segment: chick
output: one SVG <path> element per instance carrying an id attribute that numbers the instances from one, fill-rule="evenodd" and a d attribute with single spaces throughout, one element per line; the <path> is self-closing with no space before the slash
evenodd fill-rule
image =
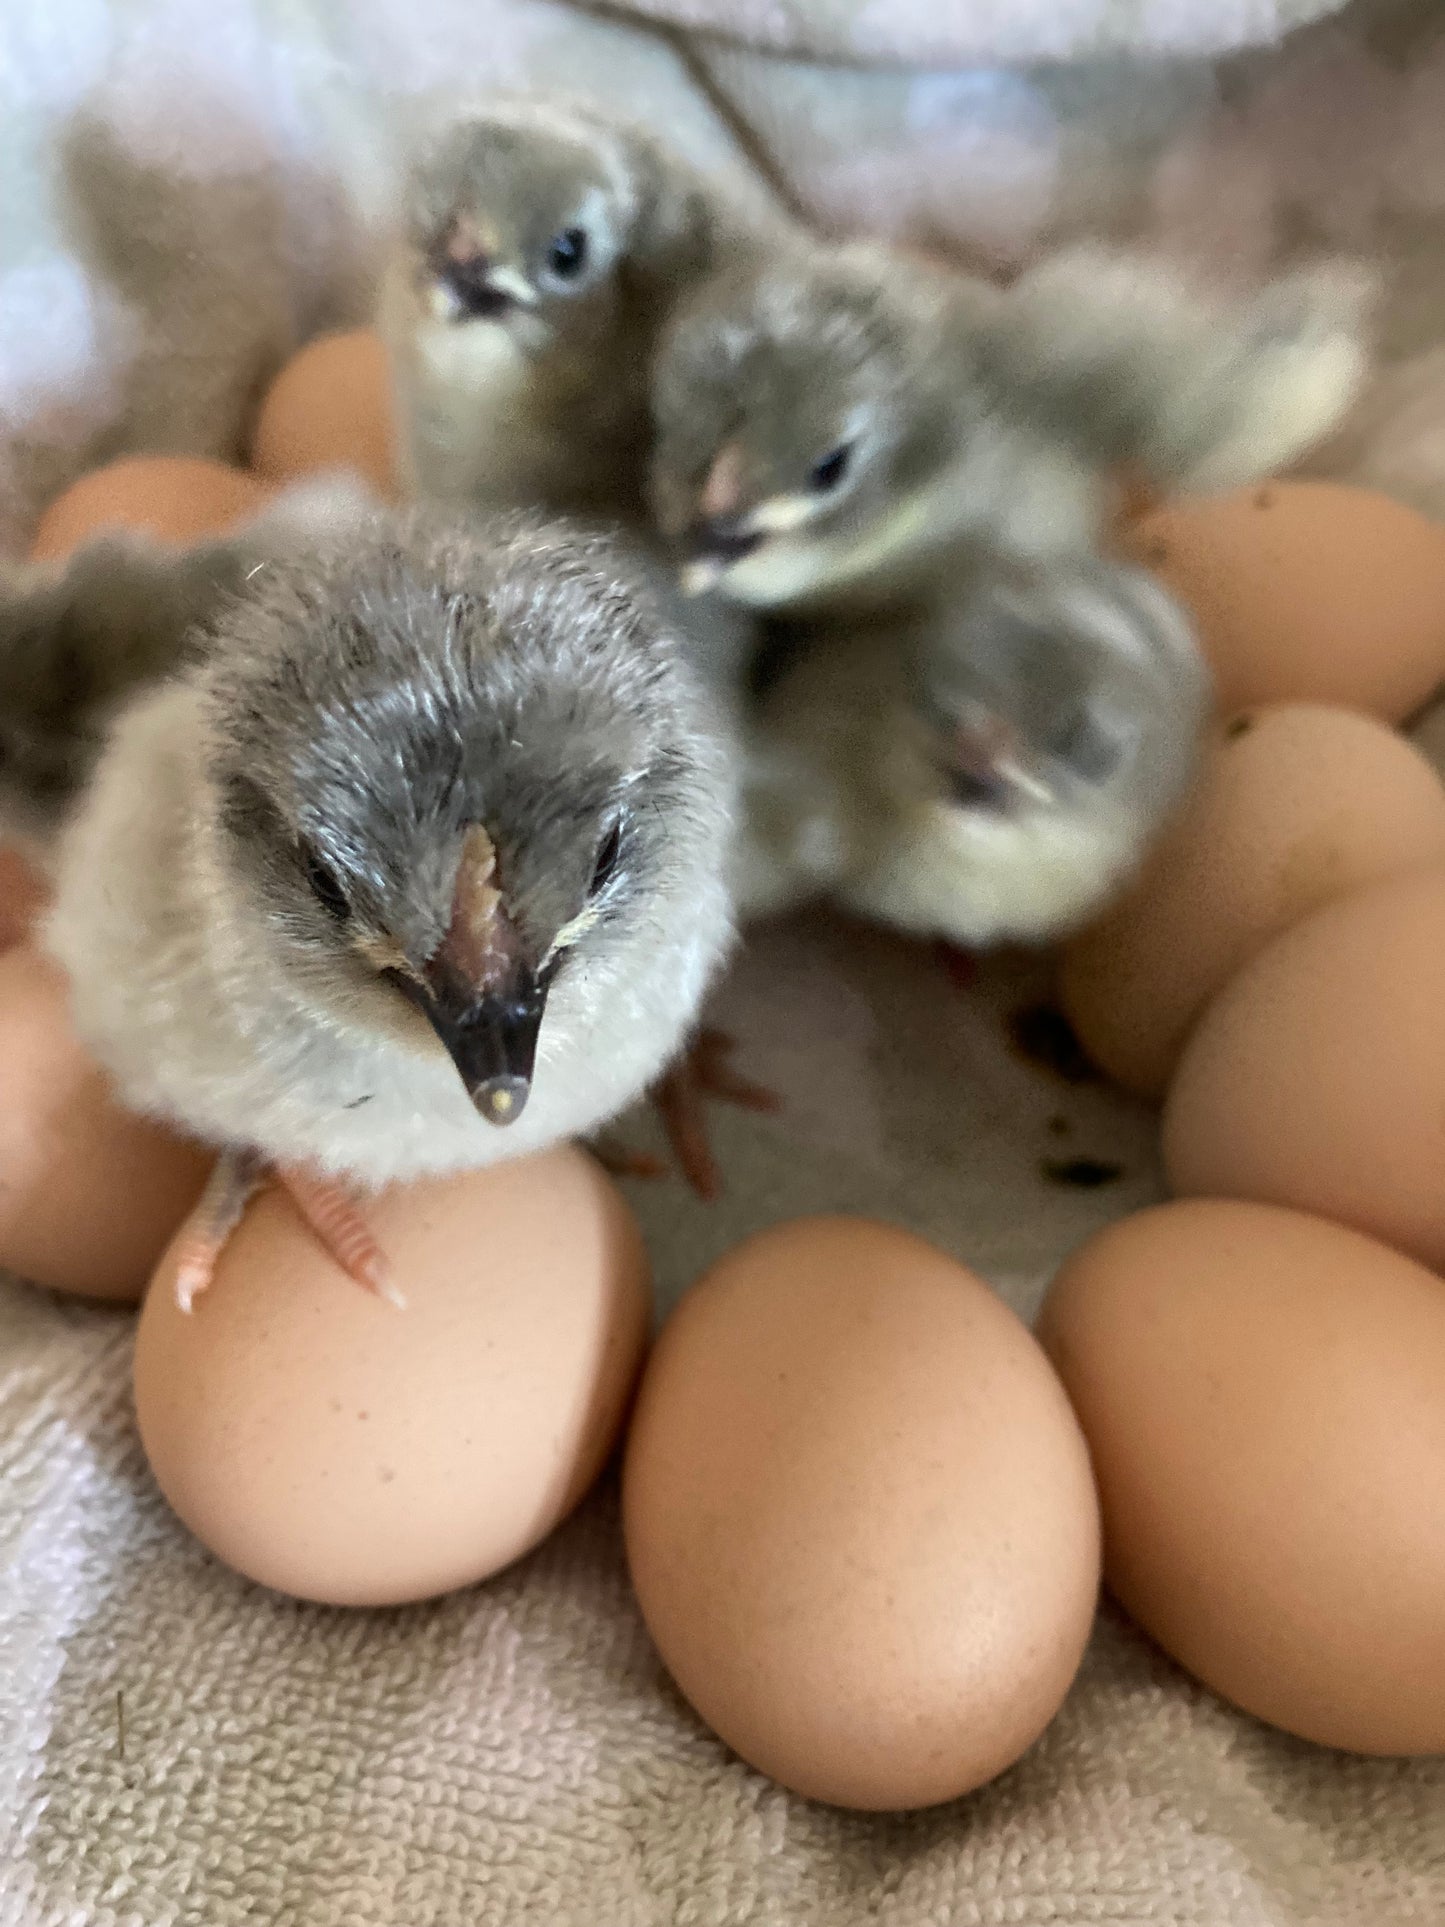
<path id="1" fill-rule="evenodd" d="M 55 837 L 73 800 L 88 780 L 111 722 L 138 690 L 175 671 L 203 648 L 207 622 L 218 605 L 241 589 L 248 573 L 269 557 L 352 528 L 377 506 L 367 488 L 353 478 L 327 475 L 293 485 L 234 533 L 179 550 L 138 531 L 104 532 L 64 562 L 0 564 L 0 825 L 43 866 L 53 857 Z"/>
<path id="2" fill-rule="evenodd" d="M 660 342 L 651 396 L 657 438 L 649 487 L 658 524 L 677 552 L 686 584 L 756 607 L 853 608 L 910 594 L 962 544 L 1024 558 L 1073 553 L 1096 543 L 1113 510 L 1120 475 L 1155 491 L 1225 486 L 1273 471 L 1330 429 L 1354 395 L 1363 373 L 1364 281 L 1339 269 L 1299 272 L 1233 304 L 1164 262 L 1088 248 L 1057 254 L 1005 290 L 868 244 L 794 246 L 722 271 L 682 305 Z"/>
<path id="3" fill-rule="evenodd" d="M 894 927 L 971 946 L 1050 940 L 1084 920 L 1131 871 L 1189 783 L 1208 698 L 1207 675 L 1185 616 L 1152 578 L 1096 558 L 995 569 L 950 584 L 905 620 L 860 618 L 823 636 L 812 626 L 761 700 L 743 789 L 748 832 L 739 849 L 738 910 L 746 918 L 824 892 Z"/>
<path id="4" fill-rule="evenodd" d="M 392 356 L 401 423 L 401 462 L 410 492 L 449 502 L 640 514 L 648 439 L 647 372 L 657 331 L 683 291 L 707 273 L 732 231 L 719 203 L 682 163 L 641 132 L 588 108 L 520 96 L 502 96 L 444 125 L 423 144 L 406 177 L 399 229 L 380 300 L 379 324 Z"/>
<path id="5" fill-rule="evenodd" d="M 729 832 L 730 776 L 708 702 L 620 551 L 604 541 L 531 518 L 476 518 L 464 525 L 430 514 L 375 516 L 348 534 L 249 567 L 204 620 L 174 636 L 179 668 L 133 696 L 109 729 L 60 839 L 46 944 L 71 976 L 75 1023 L 128 1102 L 226 1151 L 179 1269 L 183 1302 L 202 1287 L 261 1163 L 275 1169 L 331 1253 L 359 1280 L 383 1289 L 390 1277 L 353 1195 L 397 1180 L 485 1165 L 591 1130 L 642 1091 L 680 1044 L 730 938 L 730 906 L 722 878 Z M 104 645 L 104 635 L 62 621 L 48 631 L 57 654 Z"/>

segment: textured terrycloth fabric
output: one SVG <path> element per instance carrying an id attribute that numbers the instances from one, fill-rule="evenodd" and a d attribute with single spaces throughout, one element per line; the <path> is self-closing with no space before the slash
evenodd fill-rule
<path id="1" fill-rule="evenodd" d="M 1099 54 L 1208 54 L 1276 40 L 1290 30 L 1337 10 L 1335 0 L 1153 0 L 629 0 L 618 11 L 647 16 L 727 41 L 818 59 L 958 69 L 966 63 L 1076 58 Z"/>
<path id="2" fill-rule="evenodd" d="M 612 1497 L 603 1491 L 539 1553 L 490 1585 L 429 1607 L 381 1614 L 328 1613 L 272 1598 L 216 1567 L 169 1517 L 146 1478 L 128 1408 L 129 1319 L 48 1300 L 20 1284 L 0 1284 L 0 1927 L 1150 1927 L 1439 1927 L 1445 1920 L 1445 1764 L 1354 1761 L 1289 1741 L 1220 1706 L 1108 1611 L 1063 1714 L 1020 1767 L 974 1799 L 912 1819 L 861 1819 L 794 1801 L 743 1768 L 702 1730 L 661 1677 L 624 1585 Z M 290 343 L 325 320 L 361 313 L 399 103 L 448 78 L 586 87 L 644 113 L 749 192 L 771 179 L 818 213 L 1007 257 L 1080 226 L 1153 234 L 1257 267 L 1320 235 L 1390 264 L 1389 375 L 1351 442 L 1350 464 L 1445 509 L 1445 207 L 1445 53 L 1432 0 L 1372 0 L 1272 51 L 1229 62 L 871 72 L 663 38 L 540 0 L 10 0 L 0 10 L 0 540 L 18 541 L 40 497 L 107 446 L 238 447 L 254 386 Z M 665 1301 L 745 1229 L 801 1210 L 850 1208 L 904 1221 L 975 1264 L 1025 1312 L 1070 1244 L 1155 1193 L 1152 1120 L 1099 1088 L 1068 1085 L 1016 1058 L 1000 1020 L 1031 988 L 1003 964 L 968 986 L 930 953 L 821 919 L 759 935 L 723 995 L 718 1015 L 743 1038 L 745 1067 L 783 1091 L 777 1118 L 718 1116 L 728 1195 L 708 1209 L 674 1186 L 636 1187 Z M 1133 15 L 1159 41 L 1184 15 L 1247 35 L 1284 17 L 1273 6 L 1158 4 L 968 9 L 1003 37 L 1032 20 Z M 1120 1164 L 1118 1182 L 1091 1193 L 1051 1184 L 1041 1166 L 1072 1154 Z M 77 142 L 72 116 L 85 105 L 111 135 Z M 143 273 L 115 235 L 156 242 Z"/>

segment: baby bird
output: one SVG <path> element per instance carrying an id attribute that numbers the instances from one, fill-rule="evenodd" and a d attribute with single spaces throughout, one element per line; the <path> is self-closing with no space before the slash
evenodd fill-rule
<path id="1" fill-rule="evenodd" d="M 421 148 L 406 175 L 399 229 L 380 300 L 379 325 L 392 357 L 401 423 L 402 461 L 409 493 L 449 502 L 501 506 L 541 505 L 574 512 L 641 513 L 648 432 L 647 372 L 657 331 L 683 292 L 705 274 L 728 244 L 729 224 L 718 201 L 686 167 L 644 134 L 586 107 L 505 95 L 440 127 Z"/>
<path id="2" fill-rule="evenodd" d="M 179 1270 L 182 1303 L 201 1289 L 263 1163 L 275 1171 L 336 1260 L 373 1289 L 393 1289 L 353 1193 L 427 1174 L 481 1166 L 590 1131 L 640 1093 L 679 1046 L 729 940 L 732 917 L 722 877 L 729 831 L 731 780 L 708 702 L 620 550 L 532 517 L 452 519 L 417 512 L 372 516 L 347 533 L 245 567 L 199 621 L 178 595 L 173 668 L 134 692 L 102 739 L 60 838 L 46 944 L 71 977 L 75 1024 L 130 1104 L 224 1150 Z M 27 642 L 32 679 L 47 646 L 58 663 L 105 650 L 103 625 L 55 619 L 53 594 Z M 92 726 L 82 698 L 67 784 L 76 785 Z M 77 586 L 106 563 L 75 564 Z"/>
<path id="3" fill-rule="evenodd" d="M 137 531 L 104 532 L 63 563 L 0 563 L 0 826 L 43 867 L 51 861 L 60 825 L 98 760 L 106 733 L 120 710 L 138 691 L 177 671 L 205 648 L 208 620 L 227 597 L 240 591 L 249 573 L 279 553 L 351 529 L 378 505 L 364 485 L 345 475 L 307 479 L 279 492 L 261 512 L 225 536 L 178 550 Z"/>
<path id="4" fill-rule="evenodd" d="M 1169 595 L 1143 573 L 1088 557 L 1039 567 L 998 567 L 955 584 L 902 623 L 858 618 L 823 637 L 809 624 L 800 651 L 762 695 L 743 789 L 748 833 L 740 844 L 739 913 L 746 918 L 825 891 L 874 919 L 969 946 L 1051 940 L 1084 920 L 1134 867 L 1189 783 L 1208 698 L 1208 680 L 1188 623 Z"/>
<path id="5" fill-rule="evenodd" d="M 863 243 L 832 246 L 796 244 L 722 271 L 682 305 L 660 344 L 651 394 L 657 439 L 649 487 L 658 524 L 677 552 L 686 584 L 756 607 L 852 608 L 909 594 L 961 544 L 1027 559 L 1093 547 L 1112 513 L 1121 476 L 1154 491 L 1227 487 L 1274 471 L 1331 429 L 1355 393 L 1363 374 L 1364 281 L 1339 268 L 1296 273 L 1232 304 L 1164 262 L 1086 247 L 1054 255 L 1006 290 Z"/>

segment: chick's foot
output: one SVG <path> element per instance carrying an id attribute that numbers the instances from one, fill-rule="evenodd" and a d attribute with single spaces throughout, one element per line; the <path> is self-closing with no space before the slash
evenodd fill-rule
<path id="1" fill-rule="evenodd" d="M 651 1095 L 677 1164 L 698 1195 L 708 1202 L 719 1196 L 721 1183 L 707 1128 L 706 1101 L 711 1097 L 760 1114 L 778 1111 L 781 1101 L 777 1093 L 743 1077 L 730 1067 L 735 1040 L 719 1029 L 702 1028 L 681 1058 L 664 1073 Z"/>
<path id="2" fill-rule="evenodd" d="M 249 1152 L 230 1151 L 221 1154 L 187 1226 L 178 1253 L 174 1285 L 176 1301 L 182 1312 L 190 1313 L 196 1297 L 209 1288 L 222 1251 L 263 1179 L 262 1163 Z"/>
<path id="3" fill-rule="evenodd" d="M 276 1178 L 323 1249 L 354 1282 L 401 1310 L 407 1302 L 393 1279 L 387 1258 L 374 1238 L 358 1200 L 337 1180 L 326 1178 L 300 1165 L 274 1166 Z"/>

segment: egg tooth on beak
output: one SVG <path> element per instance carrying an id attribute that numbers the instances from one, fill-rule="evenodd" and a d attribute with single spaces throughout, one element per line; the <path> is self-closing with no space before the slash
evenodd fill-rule
<path id="1" fill-rule="evenodd" d="M 450 923 L 439 945 L 418 976 L 397 974 L 394 981 L 425 1016 L 448 1052 L 476 1109 L 492 1124 L 506 1127 L 521 1115 L 530 1092 L 540 1029 L 545 1011 L 551 972 L 538 969 L 508 912 L 496 879 L 497 855 L 488 833 L 479 825 L 467 831 L 457 876 Z"/>

